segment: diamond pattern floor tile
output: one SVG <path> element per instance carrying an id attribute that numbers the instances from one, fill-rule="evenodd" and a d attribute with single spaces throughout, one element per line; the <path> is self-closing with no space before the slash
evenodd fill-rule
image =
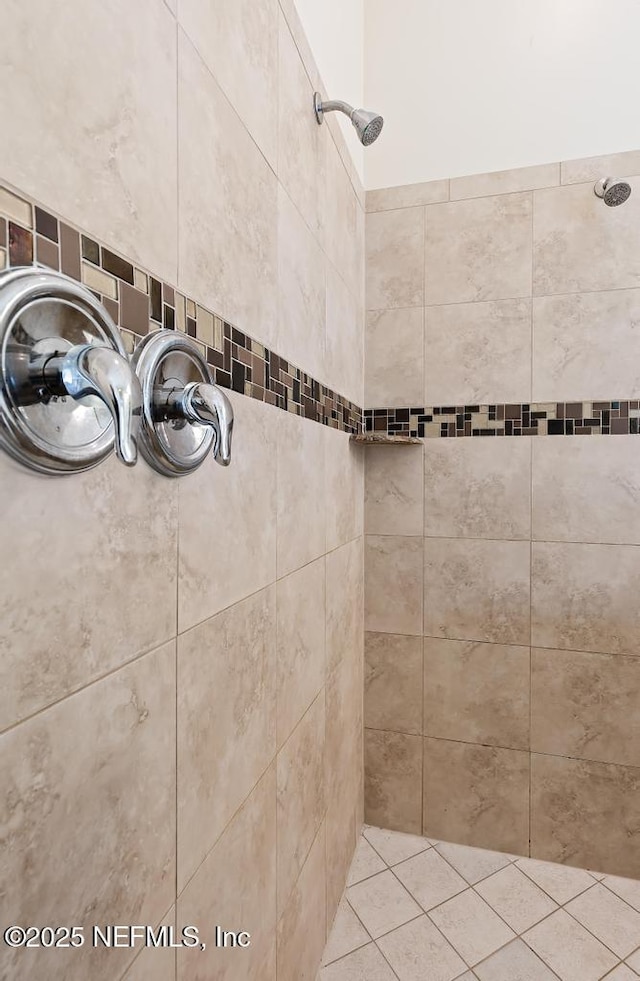
<path id="1" fill-rule="evenodd" d="M 365 838 L 361 837 L 359 840 L 349 873 L 347 885 L 350 886 L 382 871 L 386 869 L 386 864 L 380 857 Z"/>
<path id="2" fill-rule="evenodd" d="M 555 910 L 558 906 L 536 884 L 512 864 L 477 884 L 475 889 L 485 900 L 507 923 L 517 934 L 521 934 Z"/>
<path id="3" fill-rule="evenodd" d="M 553 899 L 561 906 L 593 885 L 596 880 L 586 871 L 581 869 L 537 860 L 524 858 L 516 862 L 517 867 L 536 883 Z"/>
<path id="4" fill-rule="evenodd" d="M 385 830 L 369 826 L 363 832 L 364 836 L 371 844 L 388 866 L 393 866 L 431 848 L 431 843 L 424 837 Z"/>
<path id="5" fill-rule="evenodd" d="M 328 964 L 342 957 L 356 949 L 370 943 L 371 939 L 345 898 L 343 898 L 338 909 L 332 928 L 330 937 L 325 948 L 323 964 Z"/>
<path id="6" fill-rule="evenodd" d="M 521 939 L 517 939 L 491 956 L 480 964 L 476 966 L 475 971 L 479 981 L 557 981 L 556 976 Z"/>
<path id="7" fill-rule="evenodd" d="M 347 899 L 368 932 L 375 939 L 420 915 L 423 911 L 390 870 L 388 870 L 347 889 Z"/>
<path id="8" fill-rule="evenodd" d="M 483 879 L 502 868 L 510 864 L 512 857 L 506 854 L 477 848 L 444 842 L 439 842 L 436 847 L 437 851 L 462 875 L 469 884 L 473 885 Z"/>
<path id="9" fill-rule="evenodd" d="M 373 943 L 356 951 L 322 969 L 320 973 L 320 981 L 397 981 L 397 978 L 376 946 Z"/>
<path id="10" fill-rule="evenodd" d="M 426 912 L 469 888 L 468 884 L 435 850 L 431 849 L 402 863 L 394 868 L 395 874 Z"/>
<path id="11" fill-rule="evenodd" d="M 621 958 L 628 956 L 634 951 L 640 941 L 640 914 L 617 896 L 612 893 L 602 885 L 598 884 L 566 905 L 566 910 L 602 942 Z"/>
<path id="12" fill-rule="evenodd" d="M 399 981 L 424 981 L 425 977 L 432 981 L 452 981 L 466 971 L 466 965 L 426 915 L 403 926 L 380 939 L 378 945 L 389 963 L 398 976 Z"/>
<path id="13" fill-rule="evenodd" d="M 554 972 L 564 981 L 600 981 L 618 962 L 616 956 L 587 931 L 584 927 L 563 910 L 559 910 L 524 934 L 523 939 Z"/>
<path id="14" fill-rule="evenodd" d="M 514 938 L 515 934 L 485 902 L 477 893 L 470 889 L 431 911 L 429 916 L 470 967 L 474 966 Z"/>

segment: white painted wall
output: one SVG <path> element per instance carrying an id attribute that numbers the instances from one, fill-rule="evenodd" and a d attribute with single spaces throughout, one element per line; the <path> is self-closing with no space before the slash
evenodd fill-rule
<path id="1" fill-rule="evenodd" d="M 640 148 L 640 0 L 364 0 L 365 104 L 385 115 L 385 128 L 378 142 L 365 151 L 365 183 L 370 189 Z M 322 21 L 335 0 L 299 0 L 301 7 L 315 7 L 315 20 Z M 336 47 L 334 60 L 320 48 L 318 54 L 341 86 L 338 66 L 345 52 Z"/>
<path id="2" fill-rule="evenodd" d="M 344 100 L 358 108 L 364 104 L 364 0 L 295 0 L 295 4 L 324 83 L 331 98 Z M 363 179 L 363 150 L 348 119 L 343 116 L 340 121 L 359 173 Z"/>

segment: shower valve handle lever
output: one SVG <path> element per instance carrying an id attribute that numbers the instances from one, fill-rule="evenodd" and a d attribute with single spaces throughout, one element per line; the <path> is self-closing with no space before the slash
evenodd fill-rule
<path id="1" fill-rule="evenodd" d="M 127 466 L 133 466 L 137 460 L 136 436 L 140 421 L 142 394 L 139 382 L 127 359 L 111 348 L 94 345 L 77 345 L 70 349 L 64 357 L 51 359 L 44 372 L 58 371 L 65 392 L 75 399 L 93 395 L 101 399 L 111 413 L 115 431 L 115 447 L 118 458 Z"/>
<path id="2" fill-rule="evenodd" d="M 215 385 L 197 382 L 188 384 L 185 388 L 182 397 L 183 413 L 188 420 L 213 427 L 215 435 L 213 454 L 216 462 L 223 466 L 228 466 L 231 460 L 231 446 L 234 417 L 232 405 L 222 390 Z"/>

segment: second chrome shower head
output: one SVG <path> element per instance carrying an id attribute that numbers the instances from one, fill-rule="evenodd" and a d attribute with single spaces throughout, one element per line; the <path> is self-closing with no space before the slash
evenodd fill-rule
<path id="1" fill-rule="evenodd" d="M 595 184 L 594 191 L 597 197 L 601 198 L 608 207 L 616 207 L 626 202 L 631 194 L 631 186 L 627 181 L 609 177 L 611 178 L 601 179 Z"/>
<path id="2" fill-rule="evenodd" d="M 369 146 L 379 137 L 384 121 L 382 115 L 363 109 L 355 109 L 347 103 L 339 100 L 327 101 L 323 102 L 320 93 L 316 92 L 314 96 L 314 110 L 318 124 L 322 124 L 324 112 L 340 111 L 349 117 L 363 146 Z"/>

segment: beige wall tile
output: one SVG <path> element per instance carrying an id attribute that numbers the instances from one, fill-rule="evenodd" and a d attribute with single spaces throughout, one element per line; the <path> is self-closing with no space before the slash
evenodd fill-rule
<path id="1" fill-rule="evenodd" d="M 324 764 L 325 698 L 323 691 L 317 698 L 279 753 L 277 759 L 277 903 L 279 916 L 285 909 L 321 823 L 325 809 Z"/>
<path id="2" fill-rule="evenodd" d="M 326 126 L 318 126 L 312 107 L 314 89 L 306 73 L 299 53 L 284 16 L 280 12 L 279 23 L 279 118 L 272 123 L 278 138 L 278 175 L 280 181 L 314 233 L 322 232 L 324 220 L 324 197 L 318 190 L 323 187 L 326 151 L 325 142 L 331 138 Z"/>
<path id="3" fill-rule="evenodd" d="M 320 981 L 360 981 L 365 978 L 369 981 L 395 981 L 397 975 L 393 972 L 375 944 L 371 943 L 351 953 L 341 960 L 322 969 L 320 976 Z"/>
<path id="4" fill-rule="evenodd" d="M 422 405 L 424 388 L 423 349 L 423 332 L 424 312 L 422 307 L 368 311 L 367 316 L 365 338 L 365 405 L 370 406 L 403 406 Z"/>
<path id="5" fill-rule="evenodd" d="M 423 498 L 424 470 L 422 446 L 393 447 L 372 445 L 366 448 L 365 471 L 365 527 L 368 534 L 421 536 L 423 532 Z"/>
<path id="6" fill-rule="evenodd" d="M 278 193 L 278 351 L 316 378 L 325 378 L 324 364 L 326 304 L 324 256 L 316 239 L 284 190 L 279 186 Z"/>
<path id="7" fill-rule="evenodd" d="M 346 883 L 353 856 L 360 824 L 356 819 L 356 808 L 349 817 L 343 802 L 328 800 L 326 819 L 326 912 L 328 930 L 331 931 L 331 924 L 338 921 L 339 912 L 334 920 Z M 362 782 L 362 772 L 359 780 Z"/>
<path id="8" fill-rule="evenodd" d="M 176 975 L 176 949 L 145 947 L 139 953 L 129 970 L 121 981 L 175 981 Z M 176 929 L 176 910 L 173 906 L 168 915 L 162 919 L 161 925 L 172 926 Z M 176 937 L 180 932 L 176 930 Z"/>
<path id="9" fill-rule="evenodd" d="M 560 163 L 550 163 L 534 166 L 456 178 L 451 180 L 450 197 L 452 201 L 456 200 L 525 191 L 560 185 Z"/>
<path id="10" fill-rule="evenodd" d="M 179 216 L 180 266 L 179 286 L 238 327 L 270 346 L 275 344 L 277 321 L 277 179 L 191 43 L 183 34 L 179 37 L 179 144 L 181 148 L 179 167 L 180 212 Z"/>
<path id="11" fill-rule="evenodd" d="M 271 165 L 275 169 L 277 157 L 278 89 L 278 0 L 223 0 L 212 5 L 195 0 L 180 0 L 179 21 L 239 116 Z"/>
<path id="12" fill-rule="evenodd" d="M 561 162 L 561 169 L 562 184 L 568 184 L 586 182 L 594 182 L 606 176 L 623 177 L 640 174 L 640 151 L 636 150 L 607 155 Z"/>
<path id="13" fill-rule="evenodd" d="M 364 294 L 364 230 L 363 211 L 339 153 L 333 140 L 325 140 L 324 244 L 326 253 L 335 267 L 339 271 L 357 302 L 363 302 Z"/>
<path id="14" fill-rule="evenodd" d="M 53 484 L 14 464 L 3 454 L 0 460 L 0 479 L 3 487 L 4 541 L 12 559 L 0 568 L 0 649 L 0 729 L 3 729 L 174 636 L 175 632 L 176 553 L 176 487 L 141 465 L 132 472 L 112 458 L 97 469 Z"/>
<path id="15" fill-rule="evenodd" d="M 366 192 L 366 212 L 375 212 L 399 209 L 443 202 L 449 200 L 449 179 L 444 179 L 420 183 L 370 190 Z"/>
<path id="16" fill-rule="evenodd" d="M 498 539 L 529 539 L 531 524 L 531 439 L 527 437 L 506 437 L 502 439 L 433 439 L 425 442 L 425 534 L 433 536 Z"/>
<path id="17" fill-rule="evenodd" d="M 595 196 L 592 186 L 585 184 L 538 191 L 534 192 L 534 270 L 533 291 L 535 295 L 640 287 L 640 270 L 634 258 L 640 246 L 640 181 L 634 180 L 635 192 L 623 207 L 609 208 Z"/>
<path id="18" fill-rule="evenodd" d="M 426 221 L 426 252 L 425 301 L 427 305 L 528 296 L 531 291 L 531 236 L 532 202 L 530 193 L 497 196 L 474 200 L 428 206 Z"/>
<path id="19" fill-rule="evenodd" d="M 422 734 L 422 673 L 423 669 L 422 638 L 380 633 L 367 632 L 365 636 L 365 673 L 364 721 L 367 728 L 417 734 Z"/>
<path id="20" fill-rule="evenodd" d="M 182 635 L 178 641 L 178 839 L 179 856 L 178 889 L 182 888 L 215 843 L 235 811 L 246 797 L 275 754 L 276 744 L 276 606 L 275 587 L 269 587 Z"/>
<path id="21" fill-rule="evenodd" d="M 363 540 L 357 539 L 326 555 L 326 635 L 327 671 L 329 672 L 338 667 L 343 661 L 358 660 L 362 667 L 364 593 Z"/>
<path id="22" fill-rule="evenodd" d="M 365 761 L 365 820 L 372 825 L 419 835 L 422 829 L 422 739 L 415 735 L 366 729 L 364 741 Z"/>
<path id="23" fill-rule="evenodd" d="M 424 633 L 429 636 L 484 641 L 492 643 L 528 645 L 530 637 L 529 605 L 530 601 L 530 546 L 528 542 L 442 539 L 425 539 L 425 606 Z"/>
<path id="24" fill-rule="evenodd" d="M 365 628 L 372 631 L 421 635 L 423 619 L 423 540 L 419 538 L 392 536 L 369 536 L 365 537 Z"/>
<path id="25" fill-rule="evenodd" d="M 636 600 L 640 586 L 640 555 L 634 546 L 567 544 L 563 543 L 534 543 L 532 549 L 532 645 L 541 647 L 614 653 L 636 653 L 640 626 L 640 614 Z"/>
<path id="26" fill-rule="evenodd" d="M 366 305 L 369 310 L 422 306 L 424 295 L 424 208 L 417 207 L 368 214 L 366 220 Z"/>
<path id="27" fill-rule="evenodd" d="M 274 767 L 270 767 L 239 810 L 180 897 L 178 903 L 178 921 L 180 925 L 193 923 L 199 926 L 201 937 L 207 944 L 205 952 L 198 949 L 180 949 L 178 956 L 178 981 L 207 981 L 214 976 L 217 981 L 275 981 L 276 879 L 276 796 Z M 243 949 L 222 949 L 215 946 L 215 924 L 227 930 L 245 930 L 251 934 L 251 946 Z"/>
<path id="28" fill-rule="evenodd" d="M 325 681 L 325 559 L 323 557 L 277 582 L 277 737 L 279 747 L 286 740 L 318 694 Z"/>
<path id="29" fill-rule="evenodd" d="M 532 653 L 532 710 L 531 714 L 532 748 L 535 752 L 598 761 L 640 766 L 640 719 L 637 712 L 638 694 L 640 687 L 640 658 L 630 656 L 588 653 L 569 651 L 534 649 Z"/>
<path id="30" fill-rule="evenodd" d="M 465 844 L 514 853 L 527 854 L 529 842 L 529 753 L 512 750 L 425 738 L 424 743 L 424 816 L 423 833 L 430 837 L 449 839 Z"/>
<path id="31" fill-rule="evenodd" d="M 325 439 L 325 483 L 326 505 L 326 546 L 328 551 L 341 546 L 362 535 L 364 523 L 364 482 L 365 454 L 362 447 L 351 442 L 349 435 L 327 427 L 324 431 Z"/>
<path id="32" fill-rule="evenodd" d="M 640 769 L 533 754 L 531 760 L 531 853 L 534 857 L 633 878 L 640 878 L 640 833 L 637 816 L 637 803 L 640 792 Z"/>
<path id="33" fill-rule="evenodd" d="M 325 829 L 324 823 L 317 835 L 278 925 L 277 955 L 278 971 L 278 981 L 297 981 L 314 978 L 324 950 L 327 929 L 325 895 L 326 884 Z"/>
<path id="34" fill-rule="evenodd" d="M 323 427 L 314 422 L 274 409 L 277 413 L 277 464 L 278 482 L 277 505 L 277 574 L 282 577 L 322 555 L 326 549 L 325 483 L 325 435 Z"/>
<path id="35" fill-rule="evenodd" d="M 324 377 L 333 389 L 359 405 L 363 405 L 364 393 L 364 309 L 331 262 L 327 258 L 326 266 L 325 372 Z"/>
<path id="36" fill-rule="evenodd" d="M 277 409 L 230 392 L 229 397 L 235 410 L 233 464 L 228 468 L 220 468 L 210 457 L 196 473 L 179 481 L 179 628 L 183 631 L 274 581 L 276 574 L 276 434 L 283 413 Z"/>
<path id="37" fill-rule="evenodd" d="M 530 399 L 531 383 L 531 301 L 526 299 L 507 300 L 458 304 L 426 308 L 425 313 L 425 403 L 429 405 L 470 404 L 488 404 L 498 402 L 522 402 Z"/>
<path id="38" fill-rule="evenodd" d="M 3 885 L 0 918 L 3 923 L 82 925 L 89 935 L 94 923 L 157 923 L 173 903 L 175 882 L 175 643 L 171 642 L 62 702 L 3 736 L 0 819 L 3 830 Z M 30 981 L 35 977 L 64 977 L 66 981 L 109 981 L 132 961 L 135 951 L 96 949 L 87 944 L 80 949 L 34 949 L 29 957 L 4 945 L 0 951 L 0 975 L 20 981 Z M 113 874 L 115 869 L 126 870 L 126 876 Z"/>
<path id="39" fill-rule="evenodd" d="M 640 394 L 640 343 L 637 327 L 640 310 L 640 290 L 619 290 L 611 292 L 598 292 L 535 298 L 533 302 L 533 399 L 537 401 L 555 400 L 612 399 L 612 391 L 625 398 L 637 398 Z"/>
<path id="40" fill-rule="evenodd" d="M 623 544 L 640 544 L 640 466 L 631 450 L 631 438 L 627 436 L 595 436 L 586 440 L 580 436 L 551 439 L 533 440 L 533 535 L 538 540 Z"/>
<path id="41" fill-rule="evenodd" d="M 424 733 L 429 736 L 522 750 L 529 750 L 530 648 L 424 638 Z"/>
<path id="42" fill-rule="evenodd" d="M 173 282 L 177 274 L 176 229 L 176 25 L 170 11 L 156 0 L 143 0 L 135 9 L 135 28 L 123 30 L 121 24 L 130 22 L 131 6 L 124 0 L 96 7 L 74 0 L 56 13 L 45 0 L 37 0 L 28 7 L 14 2 L 4 12 L 0 59 L 14 81 L 15 95 L 1 105 L 0 120 L 4 131 L 12 134 L 11 143 L 0 155 L 0 172 L 8 182 L 55 208 L 68 219 Z M 68 53 L 70 45 L 76 52 L 72 70 L 69 65 Z M 80 78 L 92 79 L 91 86 L 76 83 Z M 46 93 L 47 111 L 43 117 L 43 93 Z M 25 61 L 24 51 L 29 50 L 34 57 Z"/>

